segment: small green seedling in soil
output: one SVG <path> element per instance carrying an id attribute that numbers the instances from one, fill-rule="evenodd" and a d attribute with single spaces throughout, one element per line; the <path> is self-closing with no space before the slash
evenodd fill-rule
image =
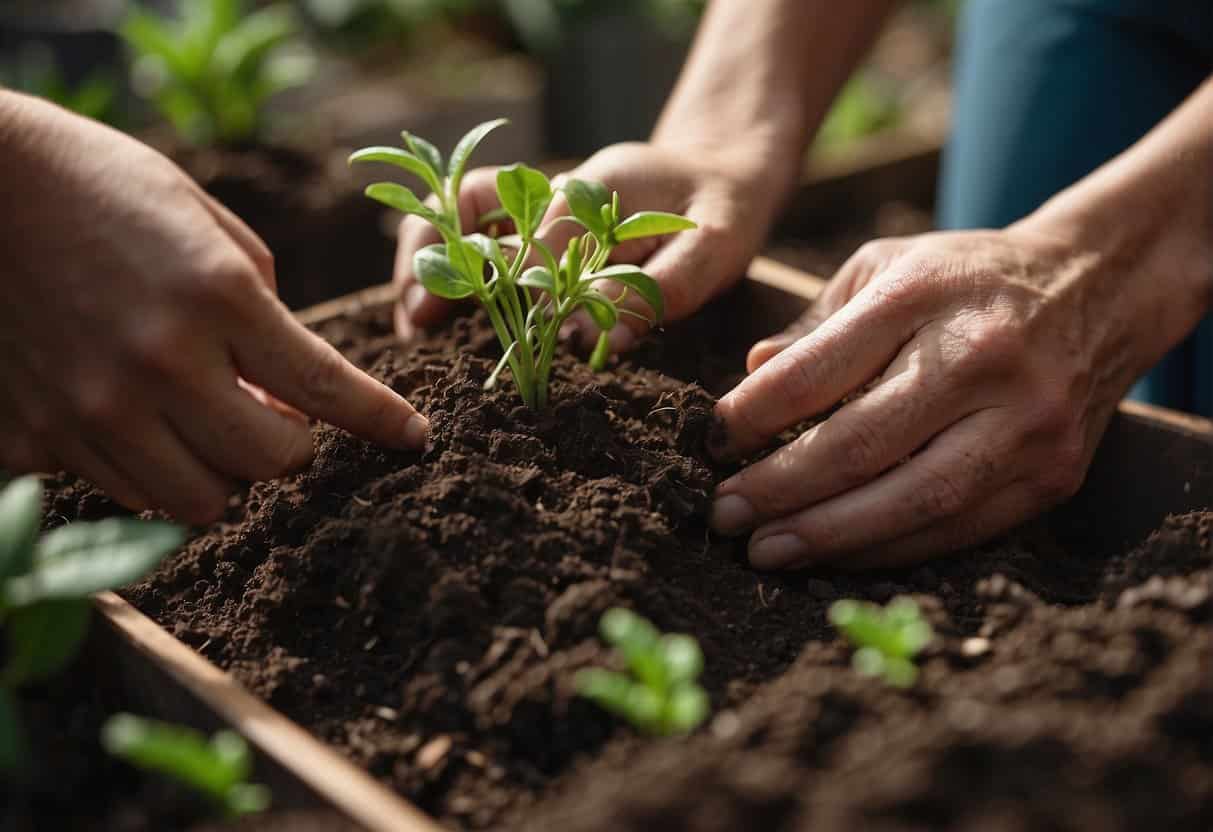
<path id="1" fill-rule="evenodd" d="M 134 8 L 119 30 L 134 55 L 134 84 L 136 91 L 145 94 L 182 137 L 195 144 L 237 143 L 254 138 L 260 130 L 263 104 L 274 94 L 305 81 L 310 73 L 310 62 L 303 53 L 286 50 L 301 30 L 294 10 L 288 3 L 275 3 L 248 13 L 245 0 L 182 0 L 179 18 L 163 17 L 145 9 Z"/>
<path id="2" fill-rule="evenodd" d="M 366 190 L 367 196 L 402 212 L 422 217 L 436 228 L 445 242 L 420 249 L 414 256 L 414 272 L 428 292 L 447 299 L 473 298 L 485 308 L 504 353 L 485 386 L 491 388 L 507 364 L 523 402 L 534 409 L 546 407 L 552 362 L 562 324 L 579 308 L 584 308 L 601 332 L 590 362 L 595 369 L 603 368 L 609 353 L 606 335 L 624 315 L 645 318 L 622 304 L 629 292 L 635 293 L 652 312 L 651 324 L 660 320 L 665 310 L 659 284 L 633 265 L 607 265 L 612 250 L 622 242 L 696 228 L 692 221 L 679 215 L 649 210 L 621 217 L 619 195 L 599 183 L 570 179 L 561 187 L 572 215 L 559 219 L 581 229 L 559 257 L 537 237 L 545 214 L 556 193 L 544 173 L 519 163 L 499 170 L 495 183 L 501 208 L 480 219 L 482 223 L 511 220 L 516 233 L 495 239 L 480 233 L 463 234 L 457 197 L 470 155 L 489 132 L 506 123 L 503 119 L 480 124 L 460 139 L 447 161 L 431 143 L 404 132 L 405 149 L 372 146 L 353 153 L 350 162 L 387 162 L 416 175 L 436 196 L 437 207 L 424 204 L 408 187 L 388 182 L 373 183 Z M 618 289 L 616 296 L 603 288 L 605 280 Z"/>
<path id="3" fill-rule="evenodd" d="M 661 736 L 690 733 L 709 715 L 710 705 L 707 695 L 696 681 L 703 668 L 703 654 L 696 640 L 684 634 L 662 634 L 646 619 L 624 608 L 613 608 L 605 613 L 600 622 L 601 636 L 621 653 L 629 670 L 626 674 L 596 667 L 579 671 L 574 680 L 579 695 L 624 718 L 645 733 Z"/>
<path id="4" fill-rule="evenodd" d="M 850 600 L 839 600 L 830 607 L 829 620 L 858 648 L 853 656 L 853 667 L 862 675 L 883 678 L 888 684 L 898 687 L 909 687 L 914 684 L 918 672 L 913 659 L 933 638 L 932 628 L 922 617 L 916 602 L 908 598 L 900 597 L 892 600 L 883 608 L 875 604 Z"/>
<path id="5" fill-rule="evenodd" d="M 267 786 L 247 782 L 252 770 L 252 756 L 246 741 L 233 731 L 220 731 L 209 738 L 187 727 L 143 718 L 123 713 L 112 716 L 102 728 L 101 743 L 109 753 L 147 771 L 164 775 L 213 800 L 230 817 L 260 812 L 270 806 L 271 796 Z"/>
<path id="6" fill-rule="evenodd" d="M 28 476 L 15 480 L 0 492 L 0 628 L 5 642 L 0 670 L 0 774 L 17 769 L 25 749 L 15 694 L 18 687 L 54 676 L 71 661 L 86 634 L 90 612 L 89 595 L 138 580 L 184 541 L 184 531 L 168 523 L 112 518 L 93 523 L 70 523 L 39 536 L 43 490 L 38 477 Z"/>

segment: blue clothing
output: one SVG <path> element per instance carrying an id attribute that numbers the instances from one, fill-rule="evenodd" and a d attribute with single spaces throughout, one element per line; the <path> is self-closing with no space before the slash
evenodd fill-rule
<path id="1" fill-rule="evenodd" d="M 1213 0 L 969 0 L 962 15 L 956 61 L 955 120 L 940 183 L 939 224 L 945 228 L 1002 227 L 1021 218 L 1140 139 L 1213 73 Z M 1195 333 L 1172 352 L 1134 388 L 1133 396 L 1175 408 L 1213 415 L 1213 318 L 1207 318 Z M 1196 190 L 1200 198 L 1213 200 L 1213 181 Z"/>

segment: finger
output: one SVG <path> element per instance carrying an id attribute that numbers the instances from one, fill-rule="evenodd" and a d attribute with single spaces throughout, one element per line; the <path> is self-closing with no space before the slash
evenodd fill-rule
<path id="1" fill-rule="evenodd" d="M 244 388 L 236 383 L 235 371 L 232 367 L 230 377 L 215 377 L 206 389 L 208 395 L 198 398 L 197 405 L 174 408 L 171 416 L 172 424 L 191 450 L 217 472 L 237 480 L 254 481 L 270 479 L 302 469 L 310 463 L 313 451 L 311 431 L 307 422 L 294 415 L 293 409 L 284 414 L 273 407 L 270 397 L 256 388 Z"/>
<path id="2" fill-rule="evenodd" d="M 1042 508 L 1032 489 L 1022 482 L 1014 482 L 980 506 L 951 519 L 893 541 L 871 546 L 853 556 L 834 562 L 834 567 L 850 570 L 892 568 L 909 565 L 983 543 L 1017 526 L 1030 518 Z"/>
<path id="3" fill-rule="evenodd" d="M 232 344 L 239 375 L 314 418 L 328 422 L 379 444 L 399 448 L 421 448 L 428 434 L 429 423 L 401 396 L 353 366 L 337 350 L 300 324 L 281 303 L 271 301 L 257 304 L 246 324 L 232 334 Z"/>
<path id="4" fill-rule="evenodd" d="M 206 193 L 200 192 L 204 205 L 220 226 L 250 258 L 255 266 L 258 274 L 266 287 L 276 294 L 277 286 L 273 255 L 262 239 L 228 208 Z"/>
<path id="5" fill-rule="evenodd" d="M 726 442 L 714 451 L 724 457 L 741 456 L 759 448 L 784 429 L 824 411 L 883 372 L 888 365 L 924 322 L 935 292 L 919 284 L 910 291 L 875 283 L 866 286 L 838 312 L 820 324 L 815 330 L 766 362 L 717 403 L 716 413 L 725 426 Z"/>
<path id="6" fill-rule="evenodd" d="M 712 526 L 722 534 L 735 535 L 870 482 L 918 450 L 938 434 L 980 408 L 982 397 L 972 386 L 950 384 L 951 379 L 935 368 L 921 369 L 917 364 L 887 375 L 878 386 L 850 402 L 792 442 L 726 480 L 717 490 L 712 513 Z"/>
<path id="7" fill-rule="evenodd" d="M 780 334 L 756 343 L 747 355 L 747 371 L 751 373 L 818 326 L 831 315 L 839 310 L 877 275 L 891 266 L 908 248 L 909 240 L 893 238 L 872 241 L 861 246 L 839 269 L 827 284 L 822 294 L 809 310 Z"/>
<path id="8" fill-rule="evenodd" d="M 58 452 L 61 462 L 59 467 L 83 477 L 102 491 L 114 501 L 134 512 L 141 512 L 153 506 L 149 499 L 127 474 L 111 463 L 108 454 L 95 443 L 85 441 L 77 437 L 65 436 Z"/>
<path id="9" fill-rule="evenodd" d="M 145 495 L 153 506 L 160 507 L 179 520 L 196 525 L 206 524 L 217 520 L 225 510 L 229 496 L 237 490 L 236 484 L 213 470 L 192 451 L 166 420 L 158 418 L 144 425 L 134 426 L 121 434 L 113 433 L 96 442 L 94 447 L 103 447 L 110 461 L 120 464 L 131 483 Z"/>
<path id="10" fill-rule="evenodd" d="M 841 562 L 868 548 L 882 545 L 951 521 L 998 493 L 1013 478 L 1004 462 L 1015 450 L 998 439 L 1007 415 L 997 407 L 974 414 L 938 436 L 921 453 L 872 482 L 758 528 L 750 539 L 749 558 L 753 566 L 763 569 L 795 568 Z"/>

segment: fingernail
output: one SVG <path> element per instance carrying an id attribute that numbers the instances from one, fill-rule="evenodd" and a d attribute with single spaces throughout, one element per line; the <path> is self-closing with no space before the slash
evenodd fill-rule
<path id="1" fill-rule="evenodd" d="M 719 533 L 728 536 L 736 535 L 748 529 L 753 525 L 755 514 L 754 510 L 749 501 L 740 495 L 730 494 L 719 497 L 714 501 L 711 513 L 710 522 L 713 528 Z"/>
<path id="2" fill-rule="evenodd" d="M 414 414 L 407 422 L 404 431 L 405 442 L 408 447 L 419 449 L 424 448 L 429 432 L 430 424 L 427 418 L 419 414 Z"/>
<path id="3" fill-rule="evenodd" d="M 798 536 L 788 533 L 769 536 L 750 543 L 748 552 L 751 565 L 759 569 L 778 569 L 793 565 L 809 556 L 808 548 Z"/>
<path id="4" fill-rule="evenodd" d="M 612 354 L 618 354 L 628 351 L 633 345 L 636 339 L 635 335 L 628 326 L 621 324 L 613 328 L 608 334 L 608 345 Z"/>
<path id="5" fill-rule="evenodd" d="M 403 299 L 404 307 L 410 318 L 415 314 L 418 308 L 424 301 L 427 293 L 424 287 L 419 284 L 412 284 L 405 292 Z"/>

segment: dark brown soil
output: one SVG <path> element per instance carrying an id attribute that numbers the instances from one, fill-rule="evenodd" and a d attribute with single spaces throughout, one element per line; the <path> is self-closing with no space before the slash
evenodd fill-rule
<path id="1" fill-rule="evenodd" d="M 704 317 L 601 376 L 566 357 L 558 363 L 552 411 L 539 415 L 521 408 L 508 384 L 482 392 L 498 348 L 480 320 L 465 320 L 409 350 L 393 347 L 381 314 L 328 325 L 321 331 L 428 413 L 434 429 L 425 453 L 385 452 L 331 428 L 319 428 L 314 467 L 291 480 L 256 485 L 154 577 L 127 594 L 135 604 L 266 699 L 451 826 L 583 830 L 1048 830 L 1209 829 L 1213 823 L 1213 606 L 1213 512 L 1173 517 L 1140 545 L 1111 548 L 1061 544 L 1048 523 L 1033 524 L 994 544 L 908 571 L 860 574 L 761 575 L 744 565 L 740 544 L 710 535 L 703 519 L 713 484 L 729 473 L 704 454 L 713 399 L 704 389 L 657 373 L 654 363 L 715 385 L 739 374 L 746 340 L 728 326 L 740 305 L 728 298 Z M 573 671 L 607 657 L 595 634 L 598 616 L 614 603 L 633 607 L 667 630 L 694 633 L 707 655 L 705 682 L 717 715 L 692 739 L 656 741 L 641 738 L 570 692 Z M 886 600 L 903 593 L 917 598 L 936 630 L 917 689 L 903 693 L 857 677 L 824 612 L 839 597 Z M 54 504 L 67 517 L 79 513 L 81 493 L 70 488 Z"/>
<path id="2" fill-rule="evenodd" d="M 391 279 L 395 244 L 384 231 L 383 209 L 363 195 L 346 163 L 346 152 L 308 152 L 260 146 L 233 149 L 189 147 L 162 140 L 157 144 L 210 194 L 244 220 L 274 252 L 279 296 L 288 307 L 301 308 Z"/>

